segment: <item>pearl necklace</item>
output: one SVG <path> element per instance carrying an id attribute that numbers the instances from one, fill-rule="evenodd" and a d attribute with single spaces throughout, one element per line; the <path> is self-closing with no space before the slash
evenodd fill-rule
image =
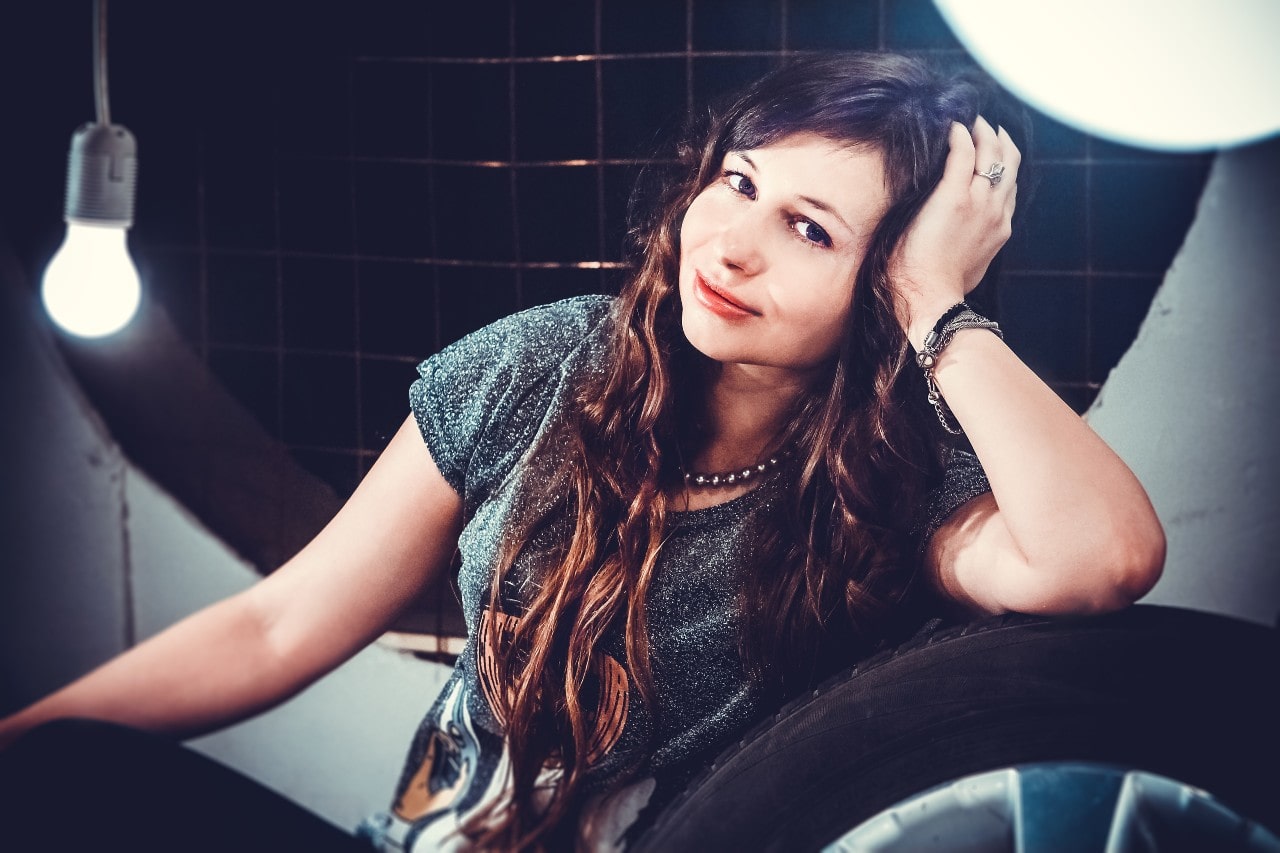
<path id="1" fill-rule="evenodd" d="M 780 465 L 782 461 L 792 455 L 789 449 L 775 454 L 752 466 L 720 473 L 685 472 L 683 476 L 686 487 L 708 488 L 738 485 L 757 478 Z"/>

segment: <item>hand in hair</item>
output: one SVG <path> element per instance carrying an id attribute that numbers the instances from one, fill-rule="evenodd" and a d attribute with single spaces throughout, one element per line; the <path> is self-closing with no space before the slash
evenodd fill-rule
<path id="1" fill-rule="evenodd" d="M 947 308 L 962 300 L 980 281 L 997 252 L 1009 238 L 1016 199 L 1016 183 L 1021 154 L 1007 132 L 995 129 L 979 116 L 971 133 L 960 123 L 953 123 L 949 139 L 950 149 L 942 178 L 900 242 L 891 260 L 889 273 L 899 293 L 899 319 L 912 345 L 918 349 L 933 323 Z M 1002 180 L 994 185 L 978 172 L 985 172 L 994 163 L 1004 164 Z"/>

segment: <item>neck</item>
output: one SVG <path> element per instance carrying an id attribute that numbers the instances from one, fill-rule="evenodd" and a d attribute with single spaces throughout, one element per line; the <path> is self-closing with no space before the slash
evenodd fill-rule
<path id="1" fill-rule="evenodd" d="M 708 374 L 705 415 L 706 443 L 697 454 L 694 464 L 698 470 L 722 470 L 753 464 L 778 448 L 775 444 L 798 397 L 806 388 L 812 376 L 749 365 L 711 364 Z"/>

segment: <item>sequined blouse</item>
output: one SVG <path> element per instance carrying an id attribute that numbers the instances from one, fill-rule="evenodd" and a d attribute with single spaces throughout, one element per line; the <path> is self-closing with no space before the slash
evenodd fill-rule
<path id="1" fill-rule="evenodd" d="M 383 850 L 426 851 L 466 849 L 457 829 L 467 817 L 500 793 L 508 765 L 500 723 L 488 698 L 496 690 L 492 657 L 477 640 L 483 620 L 510 618 L 487 610 L 487 596 L 503 533 L 533 510 L 522 480 L 559 463 L 553 445 L 528 455 L 547 429 L 562 417 L 576 390 L 606 367 L 612 299 L 603 296 L 575 298 L 521 312 L 469 335 L 422 363 L 409 395 L 413 413 L 440 472 L 463 499 L 464 525 L 458 544 L 462 560 L 458 578 L 468 638 L 452 674 L 423 721 L 411 745 L 392 808 L 366 821 L 361 832 Z M 621 850 L 646 804 L 665 801 L 690 764 L 753 721 L 758 709 L 737 652 L 740 620 L 735 597 L 735 572 L 749 561 L 758 520 L 777 493 L 767 482 L 746 494 L 712 507 L 675 513 L 648 606 L 652 670 L 662 715 L 656 729 L 630 680 L 620 631 L 608 637 L 593 667 L 597 680 L 596 731 L 589 756 L 591 795 L 580 822 L 581 839 L 588 849 Z M 956 462 L 920 517 L 926 538 L 958 505 L 989 488 L 971 455 Z M 637 779 L 634 769 L 637 750 L 650 749 Z M 537 559 L 535 541 L 520 559 Z"/>

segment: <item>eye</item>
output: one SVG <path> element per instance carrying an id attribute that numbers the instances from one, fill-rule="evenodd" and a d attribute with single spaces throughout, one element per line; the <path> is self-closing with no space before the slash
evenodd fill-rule
<path id="1" fill-rule="evenodd" d="M 725 176 L 726 182 L 733 191 L 754 200 L 756 193 L 756 189 L 750 178 L 740 172 L 726 171 Z"/>
<path id="2" fill-rule="evenodd" d="M 798 218 L 792 221 L 792 227 L 801 238 L 814 244 L 828 247 L 832 245 L 829 235 L 819 226 L 811 221 L 802 218 Z"/>

